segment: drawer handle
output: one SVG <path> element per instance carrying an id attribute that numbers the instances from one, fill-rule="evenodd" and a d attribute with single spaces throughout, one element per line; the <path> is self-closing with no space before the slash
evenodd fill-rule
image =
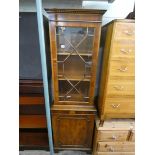
<path id="1" fill-rule="evenodd" d="M 120 70 L 122 72 L 124 72 L 128 71 L 128 68 L 126 67 L 122 67 L 117 70 Z"/>
<path id="2" fill-rule="evenodd" d="M 117 138 L 114 134 L 112 137 L 113 140 L 116 140 Z"/>
<path id="3" fill-rule="evenodd" d="M 124 86 L 114 86 L 115 89 L 120 91 L 124 89 Z"/>
<path id="4" fill-rule="evenodd" d="M 125 30 L 124 33 L 128 35 L 133 35 L 134 33 L 135 32 L 130 32 L 127 30 Z"/>
<path id="5" fill-rule="evenodd" d="M 121 105 L 119 104 L 115 105 L 117 104 L 111 104 L 114 109 L 115 107 L 115 109 L 119 107 Z"/>
<path id="6" fill-rule="evenodd" d="M 131 53 L 131 49 L 128 50 L 122 49 L 119 50 L 124 54 L 128 54 Z"/>
<path id="7" fill-rule="evenodd" d="M 114 152 L 114 148 L 112 147 L 110 147 L 109 150 L 110 152 Z"/>

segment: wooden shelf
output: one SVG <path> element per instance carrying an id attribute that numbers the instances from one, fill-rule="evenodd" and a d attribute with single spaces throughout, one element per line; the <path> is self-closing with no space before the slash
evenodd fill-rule
<path id="1" fill-rule="evenodd" d="M 92 76 L 86 76 L 84 79 L 84 76 L 73 76 L 64 78 L 63 75 L 58 75 L 58 80 L 62 80 L 66 81 L 66 78 L 71 81 L 86 81 L 90 81 L 91 77 Z M 84 80 L 82 80 L 82 79 L 83 79 Z"/>
<path id="2" fill-rule="evenodd" d="M 86 78 L 82 80 L 81 79 L 83 78 L 77 77 L 69 78 L 67 77 L 68 80 L 73 81 L 88 81 L 89 83 L 90 79 L 91 78 Z M 68 81 L 66 79 L 62 77 L 58 77 L 58 80 L 64 81 Z"/>
<path id="3" fill-rule="evenodd" d="M 88 104 L 88 101 L 84 101 L 84 98 L 80 97 L 78 97 L 80 96 L 76 94 L 72 94 L 67 96 L 73 96 L 67 100 L 59 100 L 62 101 L 72 101 L 75 102 L 73 101 L 77 102 L 75 101 L 83 102 L 87 102 Z M 62 93 L 61 92 L 61 96 L 58 97 L 63 99 L 65 97 L 62 97 L 66 95 Z M 85 97 L 85 100 L 89 100 L 89 97 Z M 81 93 L 82 95 L 82 92 Z"/>
<path id="4" fill-rule="evenodd" d="M 70 55 L 70 53 L 72 52 L 59 52 L 56 54 L 62 56 L 69 55 Z M 81 53 L 79 52 L 80 57 L 81 56 L 92 56 L 92 53 L 88 53 L 82 52 Z M 71 54 L 73 56 L 78 56 L 78 54 L 77 54 L 74 52 Z"/>

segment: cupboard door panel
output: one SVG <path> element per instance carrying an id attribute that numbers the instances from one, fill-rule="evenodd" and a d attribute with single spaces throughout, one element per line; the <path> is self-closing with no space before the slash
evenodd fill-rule
<path id="1" fill-rule="evenodd" d="M 52 120 L 53 125 L 54 139 L 54 143 L 55 147 L 68 148 L 91 148 L 92 143 L 92 139 L 94 124 L 94 115 L 88 115 L 80 114 L 82 115 L 62 114 L 53 114 Z"/>

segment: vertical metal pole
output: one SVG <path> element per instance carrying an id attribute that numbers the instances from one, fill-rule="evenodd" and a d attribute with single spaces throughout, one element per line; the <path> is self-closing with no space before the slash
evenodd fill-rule
<path id="1" fill-rule="evenodd" d="M 45 102 L 46 116 L 48 132 L 49 143 L 50 151 L 50 155 L 54 155 L 53 142 L 52 134 L 51 121 L 50 109 L 49 96 L 48 85 L 47 70 L 46 61 L 45 44 L 44 33 L 43 22 L 42 5 L 42 0 L 36 0 L 37 14 L 38 27 L 39 37 L 40 48 L 41 60 L 42 72 L 43 80 L 44 92 Z"/>

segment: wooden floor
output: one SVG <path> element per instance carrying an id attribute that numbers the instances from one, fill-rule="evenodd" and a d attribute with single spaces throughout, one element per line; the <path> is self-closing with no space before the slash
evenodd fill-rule
<path id="1" fill-rule="evenodd" d="M 30 151 L 32 150 L 28 151 L 29 150 L 25 151 L 21 151 L 20 150 L 19 155 L 50 155 L 50 153 L 46 151 L 38 151 L 40 150 L 36 151 Z M 86 153 L 85 152 L 75 151 L 74 151 L 61 151 L 58 153 L 53 154 L 56 155 L 91 155 Z"/>

